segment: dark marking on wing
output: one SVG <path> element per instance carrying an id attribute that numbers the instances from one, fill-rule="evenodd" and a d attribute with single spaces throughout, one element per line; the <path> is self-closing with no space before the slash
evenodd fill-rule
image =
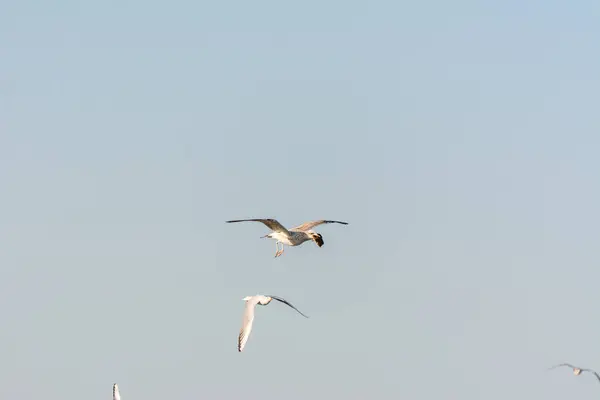
<path id="1" fill-rule="evenodd" d="M 310 318 L 308 316 L 303 313 L 290 303 L 284 299 L 276 296 L 271 295 L 267 295 L 267 296 L 280 302 L 285 304 L 294 309 L 299 313 L 306 318 Z"/>

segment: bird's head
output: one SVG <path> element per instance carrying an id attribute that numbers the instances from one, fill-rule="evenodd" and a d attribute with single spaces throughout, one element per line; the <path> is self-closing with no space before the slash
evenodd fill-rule
<path id="1" fill-rule="evenodd" d="M 242 299 L 243 301 L 247 301 L 251 299 L 252 296 L 247 296 Z"/>
<path id="2" fill-rule="evenodd" d="M 320 247 L 322 247 L 324 243 L 324 241 L 322 235 L 318 233 L 314 232 L 310 232 L 309 234 L 313 241 Z"/>

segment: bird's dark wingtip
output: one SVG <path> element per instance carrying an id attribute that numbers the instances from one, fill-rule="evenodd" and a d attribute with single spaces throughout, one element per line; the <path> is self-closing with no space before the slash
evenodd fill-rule
<path id="1" fill-rule="evenodd" d="M 341 221 L 335 220 L 326 220 L 326 223 L 336 223 L 341 224 L 348 225 L 348 222 Z"/>

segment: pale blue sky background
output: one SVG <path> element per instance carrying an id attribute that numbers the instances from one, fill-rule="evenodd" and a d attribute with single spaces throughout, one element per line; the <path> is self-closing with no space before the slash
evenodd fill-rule
<path id="1" fill-rule="evenodd" d="M 120 383 L 123 400 L 204 399 L 453 399 L 591 399 L 600 396 L 600 386 L 592 376 L 573 377 L 570 370 L 544 370 L 563 360 L 600 370 L 600 273 L 598 247 L 600 236 L 600 3 L 596 1 L 431 1 L 419 2 L 145 1 L 93 2 L 24 0 L 0 4 L 0 398 L 22 400 L 110 399 L 112 382 Z M 273 260 L 274 243 L 258 238 L 269 231 L 261 224 L 227 225 L 225 219 L 274 216 L 287 226 L 322 217 L 349 221 L 349 226 L 321 226 L 325 247 L 307 243 Z M 258 310 L 254 331 L 243 354 L 235 350 L 245 296 L 258 293 L 282 295 L 311 317 L 307 320 L 278 303 Z"/>

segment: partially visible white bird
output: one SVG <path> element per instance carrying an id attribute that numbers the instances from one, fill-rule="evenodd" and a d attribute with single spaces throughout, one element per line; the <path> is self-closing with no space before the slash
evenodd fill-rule
<path id="1" fill-rule="evenodd" d="M 322 224 L 336 223 L 345 225 L 349 224 L 346 222 L 331 220 L 320 220 L 307 222 L 303 224 L 288 230 L 275 219 L 244 219 L 240 220 L 234 220 L 226 221 L 226 223 L 246 222 L 250 221 L 255 222 L 261 222 L 274 232 L 261 237 L 262 238 L 270 238 L 276 240 L 276 251 L 275 258 L 284 253 L 284 245 L 293 246 L 298 246 L 307 241 L 312 240 L 320 247 L 324 246 L 324 241 L 322 235 L 313 231 L 312 228 Z M 281 242 L 281 250 L 278 248 Z"/>
<path id="2" fill-rule="evenodd" d="M 114 383 L 113 386 L 113 400 L 120 400 L 121 398 L 119 390 L 117 383 Z"/>
<path id="3" fill-rule="evenodd" d="M 254 296 L 248 296 L 242 299 L 242 300 L 246 302 L 243 318 L 242 326 L 238 338 L 238 352 L 242 352 L 247 342 L 252 329 L 254 317 L 255 306 L 258 305 L 266 306 L 274 299 L 291 307 L 306 318 L 309 318 L 289 302 L 279 297 L 271 295 L 267 296 L 263 295 L 256 295 Z"/>
<path id="4" fill-rule="evenodd" d="M 599 382 L 600 380 L 600 375 L 593 370 L 584 368 L 580 368 L 567 363 L 562 363 L 549 368 L 549 370 L 552 369 L 563 366 L 567 366 L 573 369 L 573 373 L 576 377 L 580 375 L 584 372 L 590 372 L 594 374 L 598 380 Z"/>

